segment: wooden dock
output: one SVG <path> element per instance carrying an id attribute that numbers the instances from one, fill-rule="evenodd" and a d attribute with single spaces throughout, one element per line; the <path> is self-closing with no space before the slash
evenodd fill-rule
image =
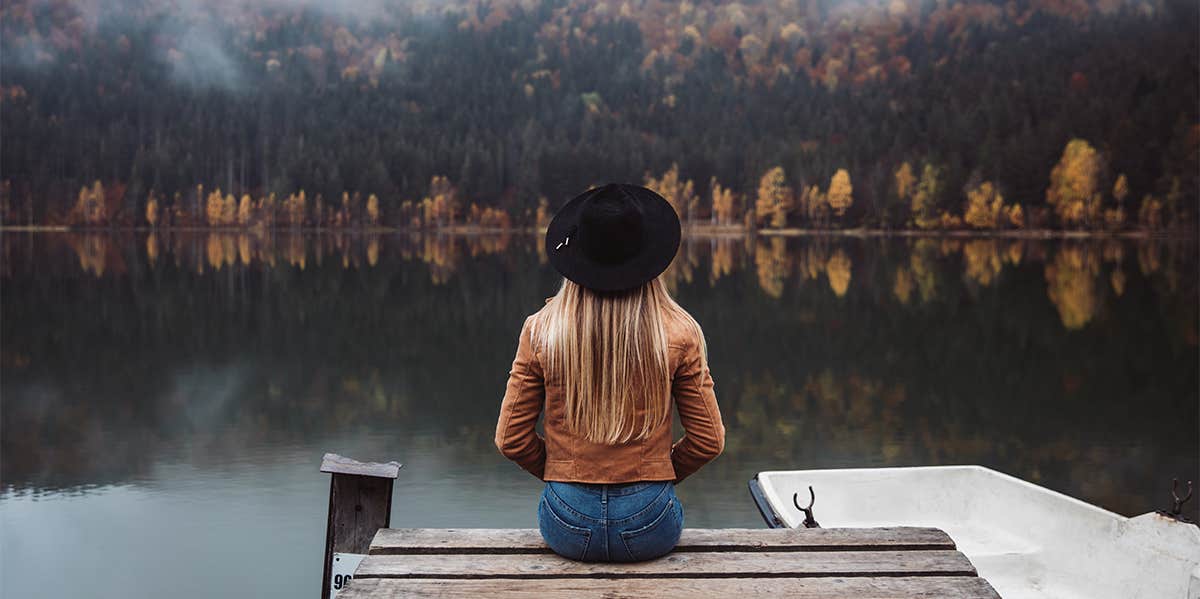
<path id="1" fill-rule="evenodd" d="M 911 598 L 981 599 L 999 597 L 943 531 L 931 528 L 802 529 L 685 529 L 675 550 L 667 556 L 641 563 L 603 564 L 575 562 L 552 554 L 535 529 L 386 529 L 379 529 L 348 587 L 338 593 L 338 599 L 452 596 L 486 597 L 492 599 L 515 597 L 634 597 L 703 599 L 709 597 L 799 597 L 846 597 L 858 599 Z"/>

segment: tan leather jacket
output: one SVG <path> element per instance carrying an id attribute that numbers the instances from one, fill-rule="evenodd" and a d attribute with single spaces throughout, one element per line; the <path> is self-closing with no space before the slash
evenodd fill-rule
<path id="1" fill-rule="evenodd" d="M 671 394 L 686 434 L 676 442 L 671 443 L 671 417 L 666 418 L 647 438 L 614 445 L 591 443 L 565 430 L 562 381 L 545 379 L 537 350 L 531 342 L 531 327 L 537 314 L 527 318 L 523 326 L 500 411 L 494 443 L 502 454 L 542 480 L 595 483 L 623 483 L 637 481 L 670 480 L 678 483 L 723 452 L 725 432 L 713 389 L 713 381 L 706 363 L 701 357 L 700 338 L 682 322 L 669 318 L 666 323 L 669 349 L 669 364 L 673 373 Z M 534 429 L 543 410 L 546 414 L 543 424 L 544 437 Z"/>

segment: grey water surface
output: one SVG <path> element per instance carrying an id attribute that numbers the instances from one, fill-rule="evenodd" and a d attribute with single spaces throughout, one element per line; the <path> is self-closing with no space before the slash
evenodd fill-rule
<path id="1" fill-rule="evenodd" d="M 493 445 L 495 420 L 521 323 L 559 284 L 532 235 L 249 235 L 163 233 L 3 234 L 0 281 L 0 595 L 7 597 L 315 597 L 320 585 L 328 478 L 317 471 L 323 452 L 405 463 L 395 486 L 392 524 L 404 527 L 532 527 L 540 483 L 498 455 Z M 816 237 L 795 239 L 690 236 L 666 277 L 677 298 L 704 326 L 717 393 L 728 432 L 725 454 L 679 487 L 688 527 L 762 527 L 745 487 L 759 470 L 980 463 L 1130 516 L 1167 506 L 1170 480 L 1200 472 L 1196 241 Z"/>

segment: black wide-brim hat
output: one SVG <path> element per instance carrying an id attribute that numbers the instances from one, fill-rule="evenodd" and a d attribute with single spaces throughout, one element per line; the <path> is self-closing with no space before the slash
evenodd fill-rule
<path id="1" fill-rule="evenodd" d="M 584 287 L 599 291 L 616 291 L 634 288 L 654 279 L 670 265 L 679 247 L 681 232 L 679 217 L 669 202 L 656 192 L 637 185 L 612 183 L 583 192 L 570 200 L 555 214 L 548 227 L 545 239 L 545 250 L 553 267 L 566 278 Z"/>

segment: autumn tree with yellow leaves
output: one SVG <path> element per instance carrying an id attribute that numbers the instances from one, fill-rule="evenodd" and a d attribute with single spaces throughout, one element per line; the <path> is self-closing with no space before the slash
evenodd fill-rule
<path id="1" fill-rule="evenodd" d="M 1129 193 L 1128 182 L 1125 174 L 1121 173 L 1118 177 L 1113 186 L 1112 195 L 1115 205 L 1111 208 L 1104 210 L 1104 220 L 1107 227 L 1111 229 L 1118 229 L 1123 226 L 1126 219 L 1126 215 L 1124 205 L 1124 201 Z"/>
<path id="2" fill-rule="evenodd" d="M 728 225 L 736 223 L 738 219 L 735 213 L 736 196 L 730 188 L 722 187 L 714 175 L 710 180 L 710 193 L 712 204 L 712 208 L 711 221 L 713 225 Z"/>
<path id="3" fill-rule="evenodd" d="M 223 199 L 219 189 L 210 192 L 205 201 L 205 219 L 209 226 L 219 226 L 221 218 Z"/>
<path id="4" fill-rule="evenodd" d="M 942 189 L 941 170 L 929 163 L 925 163 L 921 177 L 911 189 L 910 202 L 913 222 L 919 229 L 929 229 L 936 228 L 942 222 L 936 212 L 936 200 Z"/>
<path id="5" fill-rule="evenodd" d="M 433 177 L 430 184 L 429 194 L 422 201 L 424 225 L 442 227 L 453 225 L 459 213 L 459 201 L 457 189 L 446 176 L 437 175 Z"/>
<path id="6" fill-rule="evenodd" d="M 108 212 L 106 192 L 102 183 L 97 179 L 90 188 L 85 186 L 80 189 L 75 206 L 73 207 L 71 221 L 80 222 L 89 226 L 97 226 L 107 223 L 109 217 Z"/>
<path id="7" fill-rule="evenodd" d="M 899 166 L 894 174 L 895 188 L 897 196 L 902 199 L 910 198 L 915 185 L 916 179 L 911 164 L 906 161 Z"/>
<path id="8" fill-rule="evenodd" d="M 853 202 L 853 189 L 848 171 L 843 168 L 837 170 L 831 179 L 829 187 L 826 195 L 827 201 L 835 216 L 842 217 Z"/>
<path id="9" fill-rule="evenodd" d="M 681 180 L 678 164 L 672 163 L 671 167 L 658 179 L 647 174 L 644 186 L 662 195 L 672 206 L 685 224 L 690 224 L 698 204 L 698 197 L 695 192 L 694 185 L 691 180 Z"/>
<path id="10" fill-rule="evenodd" d="M 540 196 L 538 199 L 538 203 L 535 216 L 535 225 L 539 230 L 547 228 L 551 220 L 551 216 L 548 199 L 544 196 Z"/>
<path id="11" fill-rule="evenodd" d="M 1138 211 L 1138 221 L 1140 226 L 1145 229 L 1154 230 L 1161 228 L 1163 224 L 1162 220 L 1163 202 L 1152 195 L 1146 194 L 1143 198 Z"/>
<path id="12" fill-rule="evenodd" d="M 228 226 L 235 224 L 236 220 L 236 209 L 237 203 L 232 193 L 228 193 L 224 198 L 221 204 L 221 225 Z"/>
<path id="13" fill-rule="evenodd" d="M 897 168 L 893 176 L 896 197 L 902 204 L 906 205 L 911 216 L 910 225 L 925 230 L 954 225 L 953 219 L 944 213 L 938 214 L 937 201 L 943 190 L 942 170 L 928 161 L 924 165 L 918 179 L 912 166 L 907 160 Z"/>
<path id="14" fill-rule="evenodd" d="M 826 194 L 822 192 L 816 184 L 803 189 L 798 200 L 800 213 L 810 222 L 815 222 L 828 212 L 829 205 Z"/>
<path id="15" fill-rule="evenodd" d="M 1127 178 L 1125 174 L 1121 173 L 1115 181 L 1113 189 L 1113 197 L 1118 207 L 1123 207 L 1124 200 L 1128 195 L 1129 191 Z"/>
<path id="16" fill-rule="evenodd" d="M 1060 160 L 1053 169 L 1050 176 L 1050 184 L 1046 191 L 1046 202 L 1052 206 L 1064 226 L 1087 226 L 1096 222 L 1100 214 L 1102 196 L 1099 190 L 1099 179 L 1104 165 L 1100 154 L 1086 141 L 1076 138 L 1070 140 L 1065 148 Z"/>
<path id="17" fill-rule="evenodd" d="M 900 205 L 903 206 L 903 211 L 907 213 L 910 209 L 909 203 L 916 183 L 916 177 L 910 163 L 905 160 L 896 170 L 893 176 L 895 193 Z"/>
<path id="18" fill-rule="evenodd" d="M 249 194 L 243 194 L 240 200 L 237 212 L 237 223 L 243 227 L 251 224 L 254 214 L 254 204 Z"/>
<path id="19" fill-rule="evenodd" d="M 1019 205 L 1006 206 L 1002 195 L 992 182 L 985 181 L 967 190 L 967 198 L 965 205 L 963 219 L 966 224 L 976 229 L 993 229 L 1011 226 L 1020 228 L 1023 224 L 1023 213 Z"/>
<path id="20" fill-rule="evenodd" d="M 151 193 L 146 205 L 145 214 L 146 223 L 151 227 L 157 227 L 159 220 L 159 206 L 157 198 Z"/>
<path id="21" fill-rule="evenodd" d="M 302 188 L 297 194 L 291 194 L 283 201 L 283 207 L 287 223 L 292 227 L 300 227 L 304 225 L 307 217 L 307 197 L 305 192 Z"/>
<path id="22" fill-rule="evenodd" d="M 373 227 L 379 226 L 381 219 L 379 200 L 377 196 L 373 193 L 368 196 L 366 207 L 366 216 L 368 226 Z"/>
<path id="23" fill-rule="evenodd" d="M 787 185 L 785 173 L 782 167 L 777 166 L 768 170 L 760 179 L 755 207 L 758 223 L 769 222 L 771 227 L 782 228 L 787 225 L 787 217 L 794 204 L 793 190 Z"/>

